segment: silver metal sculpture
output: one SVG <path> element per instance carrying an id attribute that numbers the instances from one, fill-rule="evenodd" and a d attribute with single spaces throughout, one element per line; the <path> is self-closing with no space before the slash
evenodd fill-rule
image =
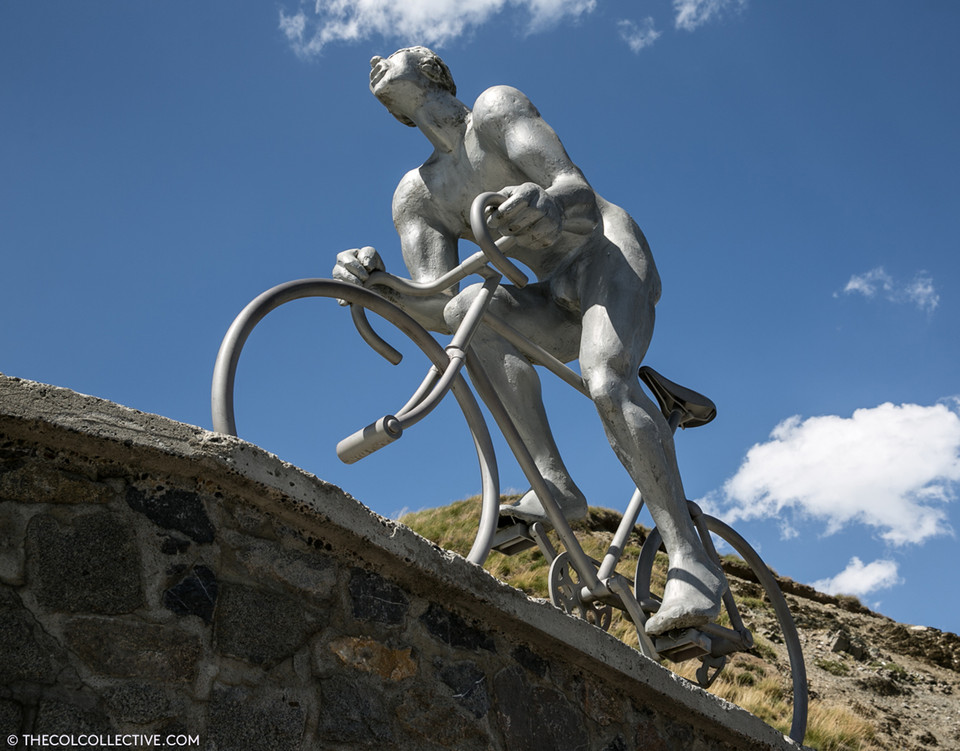
<path id="1" fill-rule="evenodd" d="M 332 280 L 304 279 L 278 286 L 257 297 L 238 316 L 225 337 L 215 366 L 212 396 L 214 429 L 234 435 L 233 384 L 242 345 L 257 323 L 278 305 L 307 296 L 329 297 L 350 305 L 354 323 L 367 343 L 394 364 L 401 357 L 368 323 L 363 310 L 372 310 L 413 340 L 433 363 L 421 386 L 398 412 L 384 416 L 337 444 L 340 459 L 352 463 L 398 439 L 452 391 L 463 411 L 477 450 L 482 480 L 482 509 L 478 535 L 467 559 L 482 564 L 492 547 L 508 554 L 536 544 L 550 561 L 550 595 L 556 606 L 606 628 L 613 608 L 622 609 L 636 626 L 641 650 L 652 659 L 701 660 L 698 679 L 705 687 L 715 679 L 730 654 L 755 646 L 725 579 L 710 533 L 726 541 L 745 559 L 772 602 L 791 664 L 794 704 L 791 737 L 802 740 L 806 723 L 806 677 L 799 640 L 782 593 L 762 560 L 737 533 L 684 498 L 672 437 L 677 427 L 694 427 L 712 421 L 716 409 L 710 400 L 640 365 L 651 337 L 660 283 L 646 240 L 627 212 L 597 196 L 530 101 L 516 89 L 499 85 L 482 93 L 471 110 L 457 99 L 454 83 L 444 63 L 427 48 L 413 47 L 371 61 L 370 89 L 402 123 L 420 128 L 435 148 L 429 160 L 403 177 L 393 200 L 393 214 L 410 280 L 388 274 L 378 253 L 369 245 L 339 253 Z M 533 364 L 542 366 L 594 401 L 612 447 L 638 487 L 602 562 L 593 561 L 583 551 L 569 523 L 586 514 L 586 501 L 564 466 L 551 433 Z M 500 506 L 496 459 L 484 419 L 461 372 L 464 366 L 532 487 L 516 504 Z M 632 584 L 615 569 L 645 501 L 658 527 L 643 546 Z M 668 579 L 661 598 L 649 588 L 654 556 L 663 547 L 669 556 Z M 458 240 L 477 242 L 481 250 L 460 261 Z M 552 526 L 565 550 L 558 553 L 544 532 Z M 509 258 L 521 261 L 538 277 L 533 283 Z M 443 348 L 426 329 L 452 336 Z M 460 290 L 461 281 L 478 274 L 483 282 Z M 636 376 L 638 372 L 658 403 L 646 396 Z M 579 357 L 581 374 L 563 364 Z M 722 604 L 729 626 L 716 623 Z"/>
<path id="2" fill-rule="evenodd" d="M 371 61 L 370 90 L 399 121 L 418 127 L 435 148 L 427 162 L 404 175 L 394 195 L 393 214 L 407 270 L 416 282 L 433 282 L 458 264 L 458 239 L 471 236 L 469 209 L 476 195 L 492 190 L 506 198 L 488 218 L 491 228 L 514 240 L 510 255 L 531 269 L 538 279 L 529 285 L 501 285 L 494 293 L 489 310 L 563 362 L 579 359 L 581 374 L 616 454 L 643 495 L 669 552 L 670 570 L 662 608 L 646 625 L 650 634 L 703 624 L 718 615 L 725 580 L 709 558 L 690 521 L 670 430 L 655 404 L 646 395 L 635 376 L 650 342 L 661 285 L 651 252 L 641 230 L 625 211 L 598 196 L 565 151 L 559 139 L 525 95 L 510 86 L 497 86 L 482 92 L 471 109 L 455 97 L 456 89 L 446 65 L 427 48 L 413 47 Z M 512 344 L 486 326 L 479 327 L 470 345 L 535 461 L 538 471 L 569 521 L 586 515 L 587 502 L 567 471 L 550 430 L 535 369 Z M 393 293 L 389 298 L 430 330 L 447 334 L 460 325 L 479 289 L 478 285 L 451 297 L 449 291 L 426 297 Z M 361 283 L 384 265 L 376 251 L 368 247 L 340 253 L 333 278 Z M 539 495 L 531 489 L 515 504 L 500 511 L 528 521 L 547 520 Z"/>

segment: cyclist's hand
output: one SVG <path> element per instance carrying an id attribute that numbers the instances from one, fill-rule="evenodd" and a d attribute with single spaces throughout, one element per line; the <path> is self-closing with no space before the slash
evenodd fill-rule
<path id="1" fill-rule="evenodd" d="M 527 182 L 517 186 L 508 186 L 499 191 L 508 198 L 491 214 L 489 225 L 503 234 L 514 236 L 521 245 L 531 248 L 546 248 L 555 243 L 561 235 L 563 215 L 559 205 L 543 188 L 536 184 Z"/>
<path id="2" fill-rule="evenodd" d="M 338 254 L 336 264 L 333 269 L 332 274 L 333 278 L 340 281 L 361 285 L 366 281 L 371 271 L 385 271 L 384 263 L 376 250 L 370 246 L 359 248 L 349 249 Z M 341 305 L 345 305 L 346 301 L 340 300 Z"/>

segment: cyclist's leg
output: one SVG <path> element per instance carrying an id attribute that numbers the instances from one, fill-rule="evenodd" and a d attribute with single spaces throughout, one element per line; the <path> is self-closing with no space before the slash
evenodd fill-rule
<path id="1" fill-rule="evenodd" d="M 481 325 L 470 345 L 520 434 L 536 465 L 566 517 L 571 520 L 584 517 L 587 509 L 585 497 L 573 481 L 563 462 L 551 431 L 542 400 L 540 380 L 536 370 L 518 350 L 494 332 Z M 522 289 L 506 285 L 499 288 L 489 310 L 559 358 L 569 360 L 575 358 L 579 332 L 576 318 L 553 303 L 541 285 L 534 284 Z M 545 520 L 546 516 L 541 503 L 531 489 L 517 503 L 501 507 L 501 512 L 530 521 Z M 466 289 L 446 306 L 444 313 L 447 324 L 453 329 L 458 325 L 480 285 L 478 285 Z"/>
<path id="2" fill-rule="evenodd" d="M 612 447 L 641 492 L 663 537 L 670 561 L 668 579 L 661 611 L 647 623 L 647 632 L 654 634 L 677 628 L 699 625 L 717 614 L 725 580 L 707 555 L 690 520 L 669 427 L 659 410 L 641 388 L 636 372 L 652 338 L 657 282 L 645 247 L 638 244 L 621 249 L 611 245 L 581 267 L 580 290 L 583 313 L 580 352 L 581 371 L 600 416 Z"/>

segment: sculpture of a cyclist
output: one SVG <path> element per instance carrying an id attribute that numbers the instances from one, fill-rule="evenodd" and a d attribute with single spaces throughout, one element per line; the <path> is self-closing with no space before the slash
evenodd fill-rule
<path id="1" fill-rule="evenodd" d="M 508 85 L 484 90 L 471 109 L 456 98 L 456 87 L 444 62 L 427 48 L 415 47 L 371 59 L 370 90 L 400 122 L 419 128 L 435 148 L 427 162 L 403 176 L 393 198 L 393 215 L 408 273 L 415 281 L 432 281 L 458 264 L 458 239 L 471 237 L 469 213 L 472 200 L 480 193 L 493 190 L 508 197 L 491 215 L 489 225 L 518 242 L 509 253 L 536 273 L 537 281 L 521 289 L 502 284 L 490 309 L 563 362 L 576 359 L 614 451 L 640 490 L 662 535 L 669 557 L 668 579 L 661 609 L 645 625 L 649 634 L 702 624 L 718 613 L 724 579 L 707 556 L 689 518 L 670 431 L 659 410 L 641 389 L 636 373 L 650 343 L 661 285 L 651 252 L 639 227 L 624 210 L 598 196 L 566 153 L 560 141 L 525 95 Z M 532 365 L 505 340 L 482 326 L 471 344 L 567 519 L 583 518 L 587 503 L 566 469 L 550 431 L 540 395 L 539 379 Z M 391 291 L 388 296 L 429 330 L 446 334 L 459 323 L 477 289 L 473 286 L 459 293 L 413 298 Z M 333 277 L 361 284 L 371 271 L 385 268 L 377 252 L 369 246 L 339 253 Z M 545 519 L 543 508 L 532 490 L 501 512 L 529 521 Z"/>

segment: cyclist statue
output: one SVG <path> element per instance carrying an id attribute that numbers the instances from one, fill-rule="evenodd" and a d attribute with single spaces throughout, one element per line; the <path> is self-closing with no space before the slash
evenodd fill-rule
<path id="1" fill-rule="evenodd" d="M 510 86 L 496 86 L 482 92 L 471 109 L 456 98 L 456 89 L 446 64 L 429 49 L 414 46 L 371 61 L 370 90 L 401 123 L 419 128 L 435 148 L 427 162 L 403 176 L 393 198 L 393 216 L 407 270 L 415 281 L 432 281 L 458 264 L 458 239 L 472 237 L 468 215 L 473 198 L 491 190 L 508 197 L 490 217 L 490 226 L 518 242 L 509 253 L 535 273 L 538 280 L 521 289 L 502 284 L 490 309 L 563 362 L 579 359 L 580 369 L 614 451 L 642 493 L 668 550 L 669 572 L 662 607 L 646 624 L 648 634 L 699 625 L 718 614 L 724 579 L 709 560 L 689 518 L 670 431 L 657 406 L 644 394 L 636 374 L 651 340 L 661 283 L 648 245 L 639 227 L 624 210 L 598 196 L 566 153 L 559 139 L 525 95 Z M 530 362 L 502 338 L 481 326 L 471 344 L 567 519 L 584 517 L 588 504 L 566 469 L 550 431 L 541 398 L 539 378 Z M 477 289 L 422 298 L 384 292 L 429 330 L 448 334 L 459 322 Z M 370 246 L 339 253 L 333 274 L 336 279 L 362 284 L 370 271 L 385 268 L 377 252 Z M 514 504 L 501 507 L 501 513 L 527 520 L 545 519 L 543 508 L 532 490 Z"/>

